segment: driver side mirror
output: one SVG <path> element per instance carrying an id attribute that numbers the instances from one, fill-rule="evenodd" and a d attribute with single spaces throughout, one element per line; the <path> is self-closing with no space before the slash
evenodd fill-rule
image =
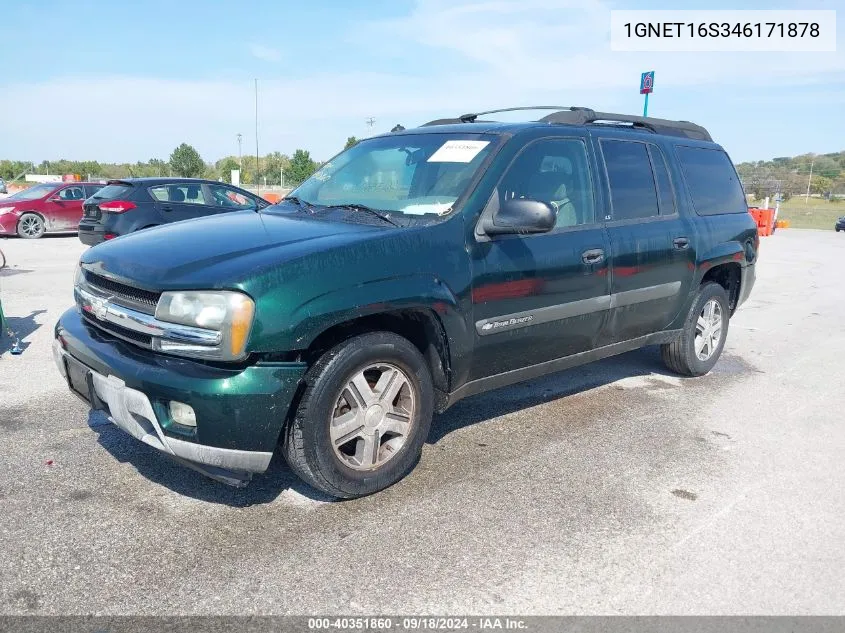
<path id="1" fill-rule="evenodd" d="M 47 199 L 47 202 L 60 202 L 64 200 L 57 194 L 56 194 Z"/>
<path id="2" fill-rule="evenodd" d="M 528 199 L 506 199 L 493 213 L 492 218 L 484 223 L 483 230 L 487 235 L 522 234 L 532 234 L 548 232 L 554 228 L 556 220 L 556 211 L 549 203 Z"/>

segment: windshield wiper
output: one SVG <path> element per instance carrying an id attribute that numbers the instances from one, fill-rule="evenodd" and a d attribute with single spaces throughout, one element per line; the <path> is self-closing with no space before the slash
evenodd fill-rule
<path id="1" fill-rule="evenodd" d="M 287 196 L 283 198 L 282 197 L 282 201 L 290 202 L 301 208 L 309 213 L 314 213 L 313 205 L 295 196 Z"/>
<path id="2" fill-rule="evenodd" d="M 365 212 L 375 216 L 394 226 L 398 227 L 401 226 L 397 223 L 386 214 L 381 212 L 366 205 L 354 203 L 346 204 L 328 205 L 323 208 L 328 209 L 347 209 Z"/>

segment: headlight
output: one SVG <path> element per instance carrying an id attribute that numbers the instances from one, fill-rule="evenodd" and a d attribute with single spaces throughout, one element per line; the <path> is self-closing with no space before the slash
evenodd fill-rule
<path id="1" fill-rule="evenodd" d="M 160 321 L 221 332 L 221 342 L 217 345 L 209 346 L 173 341 L 163 338 L 154 340 L 154 348 L 159 351 L 220 360 L 237 360 L 243 357 L 251 328 L 254 314 L 254 301 L 244 293 L 225 291 L 182 291 L 163 293 L 158 301 L 155 316 Z"/>
<path id="2" fill-rule="evenodd" d="M 15 206 L 7 206 L 3 207 L 0 207 L 0 214 L 3 214 L 15 210 Z"/>

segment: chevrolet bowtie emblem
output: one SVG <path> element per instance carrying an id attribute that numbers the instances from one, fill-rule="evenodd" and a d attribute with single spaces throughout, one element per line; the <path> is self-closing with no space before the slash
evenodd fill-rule
<path id="1" fill-rule="evenodd" d="M 105 320 L 108 312 L 109 302 L 110 298 L 101 298 L 95 297 L 91 299 L 91 311 L 98 320 Z"/>

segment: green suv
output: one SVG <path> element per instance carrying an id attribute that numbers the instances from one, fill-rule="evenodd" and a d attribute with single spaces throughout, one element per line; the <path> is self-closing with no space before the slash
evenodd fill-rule
<path id="1" fill-rule="evenodd" d="M 665 364 L 680 374 L 697 377 L 711 370 L 723 348 L 731 315 L 751 292 L 759 240 L 737 174 L 727 154 L 703 128 L 692 123 L 596 112 L 585 108 L 552 108 L 539 121 L 512 123 L 479 120 L 485 113 L 466 115 L 368 139 L 339 154 L 276 206 L 174 223 L 95 246 L 82 255 L 75 283 L 75 305 L 56 323 L 54 356 L 71 389 L 138 439 L 214 478 L 239 486 L 266 469 L 277 446 L 295 472 L 312 486 L 338 498 L 360 497 L 384 489 L 410 473 L 420 456 L 433 416 L 465 397 L 649 345 L 660 345 Z"/>

